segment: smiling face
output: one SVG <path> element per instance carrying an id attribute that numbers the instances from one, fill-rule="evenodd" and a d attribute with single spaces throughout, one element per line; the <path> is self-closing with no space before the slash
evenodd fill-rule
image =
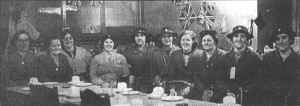
<path id="1" fill-rule="evenodd" d="M 143 34 L 139 33 L 133 38 L 135 39 L 135 43 L 140 46 L 142 46 L 146 44 L 146 36 Z"/>
<path id="2" fill-rule="evenodd" d="M 63 41 L 64 45 L 64 46 L 68 47 L 72 47 L 74 44 L 74 40 L 73 36 L 69 33 L 65 34 Z"/>
<path id="3" fill-rule="evenodd" d="M 173 37 L 171 36 L 165 36 L 163 35 L 161 39 L 161 41 L 164 46 L 168 46 L 172 45 L 173 39 Z"/>
<path id="4" fill-rule="evenodd" d="M 51 54 L 52 54 L 56 55 L 60 53 L 61 49 L 61 43 L 59 39 L 55 39 L 51 40 L 49 48 Z"/>
<path id="5" fill-rule="evenodd" d="M 16 46 L 17 50 L 21 51 L 25 51 L 29 50 L 30 41 L 29 40 L 29 36 L 25 33 L 23 33 L 19 35 L 16 41 Z"/>
<path id="6" fill-rule="evenodd" d="M 286 34 L 280 34 L 276 35 L 276 41 L 275 39 L 276 48 L 280 51 L 284 51 L 289 49 L 291 42 L 291 41 L 288 35 Z"/>
<path id="7" fill-rule="evenodd" d="M 114 43 L 112 39 L 109 38 L 107 39 L 103 42 L 103 46 L 105 51 L 112 51 L 114 48 Z"/>
<path id="8" fill-rule="evenodd" d="M 181 46 L 184 51 L 187 51 L 192 50 L 193 40 L 191 35 L 190 34 L 186 34 L 182 36 L 180 42 Z"/>
<path id="9" fill-rule="evenodd" d="M 247 41 L 248 43 L 247 36 L 245 33 L 237 33 L 235 34 L 234 34 L 232 38 L 233 46 L 234 48 L 241 49 L 247 47 Z"/>
<path id="10" fill-rule="evenodd" d="M 216 47 L 216 43 L 211 35 L 205 35 L 203 38 L 202 36 L 201 43 L 204 50 L 211 50 L 215 48 Z"/>

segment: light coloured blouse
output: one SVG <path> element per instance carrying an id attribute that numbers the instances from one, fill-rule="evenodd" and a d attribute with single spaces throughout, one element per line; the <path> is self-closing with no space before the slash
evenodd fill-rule
<path id="1" fill-rule="evenodd" d="M 123 55 L 116 52 L 109 52 L 103 51 L 103 52 L 97 55 L 93 58 L 91 62 L 90 73 L 91 82 L 99 84 L 106 82 L 115 81 L 122 77 L 125 77 L 129 75 L 129 67 L 130 67 L 127 63 L 127 61 L 125 57 Z"/>

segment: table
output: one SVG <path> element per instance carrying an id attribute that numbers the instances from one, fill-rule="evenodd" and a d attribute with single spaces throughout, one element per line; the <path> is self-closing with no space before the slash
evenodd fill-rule
<path id="1" fill-rule="evenodd" d="M 111 97 L 110 100 L 112 106 L 176 106 L 176 104 L 182 103 L 186 103 L 190 106 L 241 106 L 237 104 L 219 104 L 203 101 L 185 99 L 181 101 L 172 102 L 164 101 L 157 99 L 149 99 L 145 93 L 141 93 L 137 95 L 123 95 L 115 93 L 111 88 L 100 88 L 99 86 L 93 85 L 92 86 L 86 87 L 75 87 L 71 86 L 70 88 L 66 88 L 58 87 L 59 101 L 62 104 L 70 104 L 76 106 L 80 106 L 80 104 L 81 100 L 79 95 L 75 93 L 76 91 L 73 90 L 79 90 L 90 89 L 97 93 L 109 92 L 115 95 Z M 30 96 L 31 94 L 30 90 L 23 90 L 25 89 L 23 88 L 27 86 L 16 86 L 14 87 L 8 87 L 7 90 L 8 92 L 26 96 Z"/>

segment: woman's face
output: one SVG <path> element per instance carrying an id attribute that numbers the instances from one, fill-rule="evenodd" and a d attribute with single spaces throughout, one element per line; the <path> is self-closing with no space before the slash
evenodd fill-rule
<path id="1" fill-rule="evenodd" d="M 183 50 L 191 50 L 192 48 L 193 40 L 191 35 L 190 34 L 185 34 L 187 35 L 183 35 L 181 38 L 180 43 Z"/>
<path id="2" fill-rule="evenodd" d="M 233 46 L 238 49 L 243 49 L 241 48 L 247 47 L 247 42 L 248 44 L 247 40 L 247 36 L 246 38 L 247 35 L 244 33 L 235 33 L 237 34 L 233 35 L 232 42 L 233 42 Z"/>
<path id="3" fill-rule="evenodd" d="M 20 34 L 16 41 L 16 46 L 19 51 L 25 51 L 29 50 L 30 41 L 29 40 L 29 36 L 27 34 L 23 33 L 21 34 Z"/>
<path id="4" fill-rule="evenodd" d="M 114 43 L 112 39 L 109 38 L 105 40 L 103 44 L 104 44 L 103 47 L 104 45 L 104 50 L 108 51 L 112 51 L 114 48 Z"/>
<path id="5" fill-rule="evenodd" d="M 142 34 L 139 34 L 134 37 L 135 41 L 136 44 L 140 46 L 145 45 L 146 41 L 146 36 Z"/>
<path id="6" fill-rule="evenodd" d="M 163 35 L 161 39 L 162 44 L 165 46 L 170 46 L 171 45 L 173 41 L 173 37 L 171 36 L 165 36 Z"/>
<path id="7" fill-rule="evenodd" d="M 280 51 L 284 51 L 288 49 L 289 49 L 290 45 L 290 40 L 288 35 L 286 34 L 279 34 L 275 37 L 277 37 L 275 42 L 276 46 L 276 48 Z"/>
<path id="8" fill-rule="evenodd" d="M 215 48 L 216 46 L 216 44 L 212 36 L 210 35 L 205 35 L 202 39 L 201 44 L 202 42 L 202 46 L 204 50 L 210 50 Z"/>
<path id="9" fill-rule="evenodd" d="M 64 45 L 64 46 L 71 47 L 74 45 L 74 39 L 70 33 L 67 33 L 64 37 L 63 41 Z"/>
<path id="10" fill-rule="evenodd" d="M 50 52 L 50 53 L 56 55 L 60 53 L 61 51 L 61 43 L 59 39 L 53 39 L 52 41 L 51 39 L 50 48 L 49 46 Z"/>

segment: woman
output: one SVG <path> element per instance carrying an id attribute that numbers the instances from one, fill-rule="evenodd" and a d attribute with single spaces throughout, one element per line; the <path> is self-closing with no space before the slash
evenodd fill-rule
<path id="1" fill-rule="evenodd" d="M 81 77 L 81 79 L 83 79 L 87 80 L 88 74 L 87 72 L 92 56 L 90 52 L 83 48 L 75 45 L 74 35 L 73 34 L 70 30 L 67 30 L 63 32 L 63 47 L 64 53 L 68 58 L 69 63 L 73 70 L 73 75 L 77 75 Z"/>
<path id="2" fill-rule="evenodd" d="M 133 39 L 134 43 L 124 50 L 124 52 L 123 52 L 127 59 L 129 64 L 132 66 L 130 69 L 129 85 L 134 89 L 142 92 L 149 93 L 152 91 L 152 84 L 154 76 L 152 71 L 151 68 L 152 68 L 151 64 L 153 52 L 153 47 L 150 47 L 146 45 L 146 42 L 149 37 L 149 34 L 148 34 L 146 29 L 144 28 L 137 28 L 135 32 L 132 37 L 133 37 Z"/>
<path id="3" fill-rule="evenodd" d="M 194 98 L 193 94 L 194 90 L 190 94 L 191 87 L 195 84 L 193 77 L 194 77 L 192 70 L 194 70 L 195 66 L 191 66 L 193 65 L 193 62 L 199 62 L 199 58 L 202 54 L 202 51 L 198 49 L 197 48 L 197 44 L 195 40 L 196 36 L 196 34 L 192 31 L 186 31 L 180 35 L 180 45 L 181 49 L 176 51 L 172 53 L 170 59 L 170 63 L 169 68 L 170 66 L 170 73 L 167 75 L 170 75 L 168 83 L 169 82 L 184 82 L 183 86 L 175 86 L 171 87 L 171 89 L 174 88 L 178 92 L 179 89 L 179 94 L 185 96 L 189 98 Z M 194 89 L 194 87 L 192 88 L 193 89 Z"/>
<path id="4" fill-rule="evenodd" d="M 195 80 L 197 80 L 198 84 L 199 85 L 203 86 L 204 89 L 203 94 L 201 98 L 202 100 L 211 101 L 217 102 L 216 98 L 217 94 L 217 89 L 215 85 L 216 78 L 217 64 L 220 60 L 220 59 L 225 53 L 226 52 L 222 50 L 218 48 L 217 49 L 218 40 L 216 37 L 217 32 L 215 31 L 210 30 L 207 30 L 200 32 L 200 39 L 202 48 L 204 51 L 204 56 L 203 54 L 200 58 L 201 62 L 199 63 L 194 63 L 195 65 L 201 67 L 200 69 L 194 70 L 196 76 L 197 76 Z M 216 95 L 211 95 L 214 94 Z"/>
<path id="5" fill-rule="evenodd" d="M 110 35 L 106 35 L 102 42 L 103 52 L 97 55 L 92 59 L 90 73 L 91 81 L 94 83 L 102 85 L 105 87 L 111 86 L 115 86 L 114 83 L 121 80 L 129 75 L 129 66 L 128 66 L 126 58 L 122 55 L 116 52 L 115 47 L 116 49 L 116 45 Z"/>
<path id="6" fill-rule="evenodd" d="M 15 51 L 14 51 L 3 58 L 3 67 L 2 67 L 4 71 L 2 71 L 2 75 L 4 76 L 7 81 L 8 86 L 25 85 L 27 84 L 30 78 L 35 76 L 35 72 L 33 70 L 34 66 L 34 62 L 33 64 L 35 58 L 34 54 L 29 50 L 30 44 L 31 39 L 28 33 L 24 31 L 19 31 L 21 32 L 16 33 L 12 41 L 12 46 L 15 47 Z"/>
<path id="7" fill-rule="evenodd" d="M 59 38 L 51 38 L 48 43 L 47 48 L 48 46 L 48 53 L 44 55 L 40 55 L 37 60 L 36 63 L 37 67 L 38 77 L 39 81 L 46 82 L 44 81 L 51 82 L 67 82 L 71 80 L 72 74 L 72 69 L 69 64 L 67 58 L 62 52 L 61 46 L 61 42 Z"/>
<path id="8" fill-rule="evenodd" d="M 171 29 L 167 27 L 164 27 L 162 30 L 160 35 L 159 36 L 160 44 L 159 48 L 158 48 L 154 51 L 153 60 L 153 69 L 152 67 L 153 72 L 155 72 L 154 84 L 157 85 L 159 85 L 166 80 L 166 76 L 168 72 L 169 71 L 168 66 L 170 62 L 170 55 L 175 51 L 179 49 L 179 47 L 175 46 L 173 40 L 174 42 L 176 35 L 177 37 L 177 33 Z M 163 78 L 165 79 L 162 79 Z"/>

